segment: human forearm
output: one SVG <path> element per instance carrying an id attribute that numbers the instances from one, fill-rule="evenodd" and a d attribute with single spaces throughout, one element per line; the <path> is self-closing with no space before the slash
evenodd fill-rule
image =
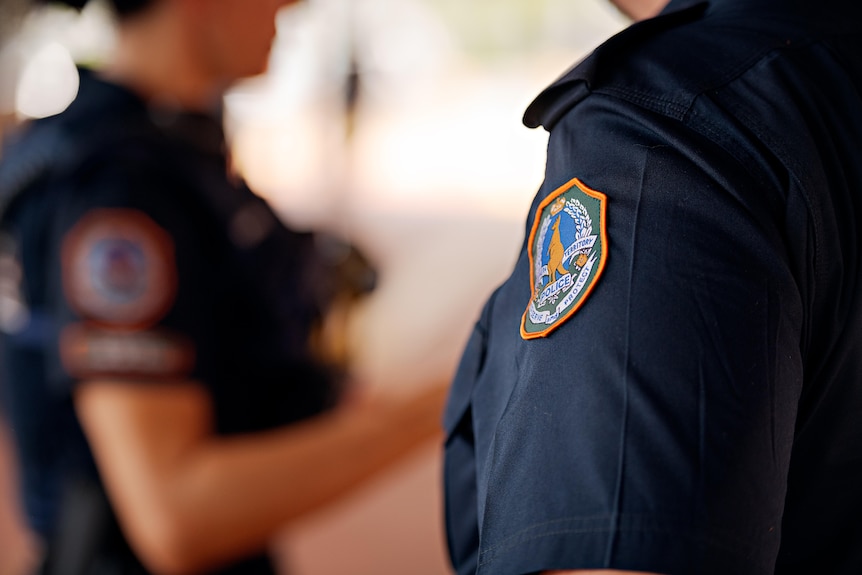
<path id="1" fill-rule="evenodd" d="M 395 403 L 348 407 L 285 428 L 230 438 L 211 434 L 208 404 L 200 388 L 193 385 L 155 389 L 147 386 L 121 385 L 106 382 L 85 385 L 76 402 L 112 499 L 131 542 L 153 570 L 168 572 L 190 572 L 262 549 L 275 531 L 288 521 L 333 500 L 435 434 L 445 390 L 440 385 L 412 398 Z"/>
<path id="2" fill-rule="evenodd" d="M 183 475 L 183 491 L 191 494 L 184 506 L 189 523 L 183 531 L 195 539 L 185 543 L 191 547 L 201 546 L 200 555 L 205 556 L 210 552 L 228 556 L 257 548 L 286 522 L 333 501 L 404 455 L 423 440 L 431 438 L 438 426 L 439 412 L 436 400 L 420 405 L 405 405 L 389 410 L 374 409 L 342 410 L 284 429 L 262 435 L 216 440 L 203 447 Z"/>

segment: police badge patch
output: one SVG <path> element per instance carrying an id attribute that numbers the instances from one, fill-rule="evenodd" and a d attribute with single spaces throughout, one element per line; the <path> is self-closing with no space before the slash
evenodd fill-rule
<path id="1" fill-rule="evenodd" d="M 153 324 L 167 312 L 174 300 L 177 282 L 172 240 L 169 235 L 144 213 L 129 209 L 96 209 L 84 216 L 63 239 L 63 287 L 69 302 L 77 313 L 89 320 L 129 329 L 139 329 Z"/>
<path id="2" fill-rule="evenodd" d="M 554 191 L 539 204 L 528 242 L 532 296 L 521 322 L 521 337 L 526 340 L 546 336 L 558 327 L 580 308 L 594 287 L 605 266 L 608 245 L 606 233 L 606 195 L 589 188 L 576 178 Z"/>

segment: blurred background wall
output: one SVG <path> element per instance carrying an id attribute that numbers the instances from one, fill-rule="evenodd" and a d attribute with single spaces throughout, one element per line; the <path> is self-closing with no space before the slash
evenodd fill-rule
<path id="1" fill-rule="evenodd" d="M 526 130 L 519 120 L 528 103 L 548 83 L 627 22 L 602 0 L 310 0 L 282 11 L 269 73 L 235 88 L 226 98 L 226 122 L 236 165 L 255 190 L 270 201 L 289 224 L 299 228 L 325 228 L 347 237 L 365 251 L 380 272 L 377 290 L 353 312 L 346 328 L 357 376 L 368 386 L 413 386 L 451 377 L 462 347 L 485 298 L 508 274 L 523 240 L 525 214 L 543 175 L 546 132 Z M 349 498 L 287 529 L 276 548 L 293 575 L 440 575 L 448 572 L 441 516 L 439 445 L 430 445 Z M 110 18 L 97 2 L 81 12 L 53 8 L 22 16 L 23 0 L 0 0 L 0 132 L 22 119 L 58 113 L 74 97 L 77 83 L 73 62 L 98 64 L 112 48 Z M 35 554 L 15 501 L 14 459 L 4 430 L 0 429 L 0 575 L 18 575 Z"/>

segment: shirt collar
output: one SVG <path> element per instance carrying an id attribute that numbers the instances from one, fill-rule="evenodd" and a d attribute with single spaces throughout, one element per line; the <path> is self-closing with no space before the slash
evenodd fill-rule
<path id="1" fill-rule="evenodd" d="M 210 114 L 187 111 L 168 102 L 147 103 L 131 90 L 102 78 L 96 73 L 86 68 L 79 68 L 80 85 L 78 95 L 70 110 L 75 116 L 99 119 L 104 117 L 104 110 L 111 110 L 111 118 L 105 118 L 108 122 L 125 121 L 131 126 L 149 124 L 170 138 L 194 149 L 203 154 L 223 156 L 225 152 L 225 139 L 222 123 L 221 111 L 217 110 Z"/>

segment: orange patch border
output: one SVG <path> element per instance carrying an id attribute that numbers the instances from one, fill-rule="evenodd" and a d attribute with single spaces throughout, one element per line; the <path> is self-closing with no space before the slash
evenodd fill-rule
<path id="1" fill-rule="evenodd" d="M 531 296 L 521 320 L 520 333 L 522 339 L 528 340 L 546 337 L 556 329 L 565 323 L 586 301 L 593 290 L 604 270 L 608 255 L 607 218 L 607 196 L 599 191 L 589 188 L 579 178 L 573 178 L 555 190 L 539 204 L 527 243 L 530 272 L 530 284 Z M 600 236 L 602 244 L 602 254 L 594 277 L 578 301 L 560 318 L 546 329 L 536 332 L 527 332 L 525 328 L 530 306 L 536 297 L 535 278 L 534 245 L 535 236 L 543 215 L 545 208 L 560 196 L 572 188 L 576 187 L 585 194 L 600 201 Z"/>

